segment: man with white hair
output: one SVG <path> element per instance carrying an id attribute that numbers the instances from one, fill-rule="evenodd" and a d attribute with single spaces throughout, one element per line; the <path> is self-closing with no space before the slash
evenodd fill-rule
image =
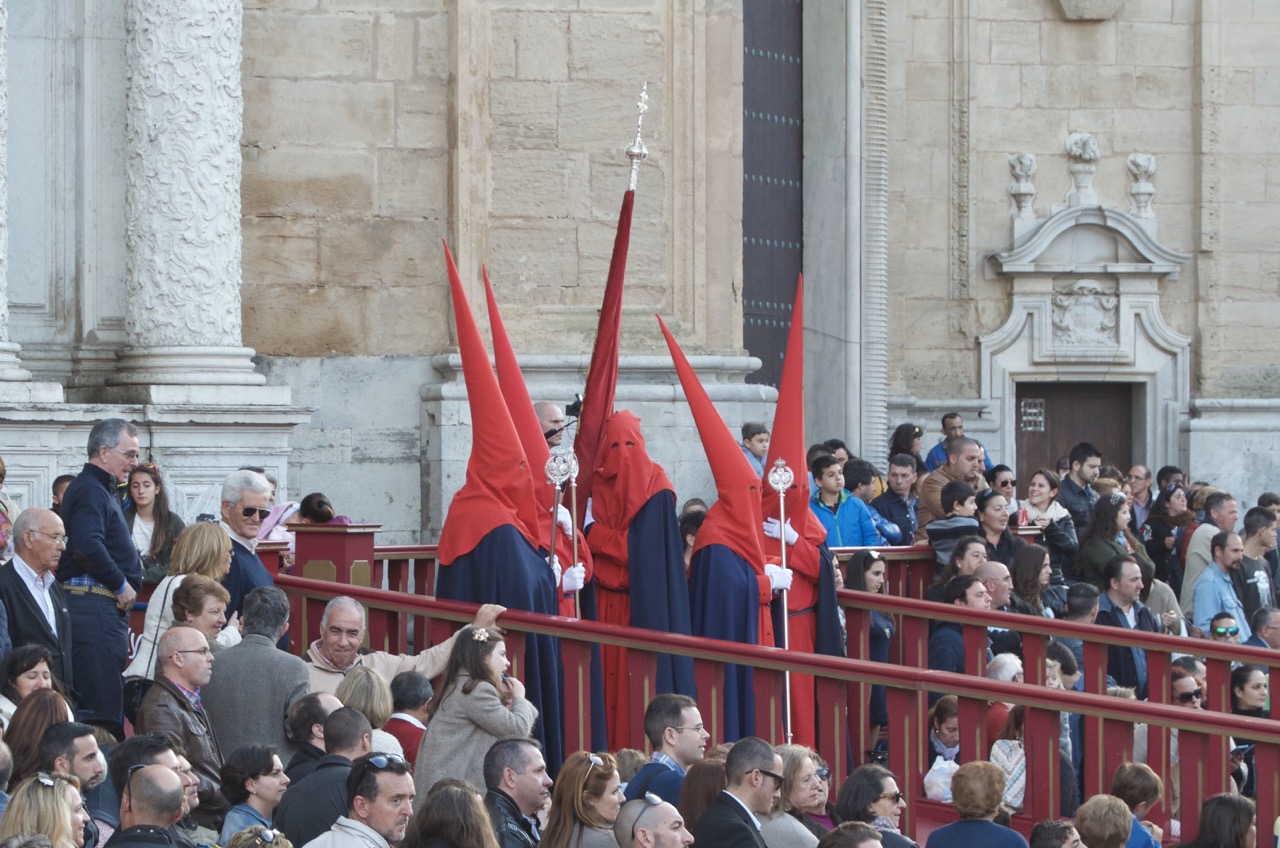
<path id="1" fill-rule="evenodd" d="M 333 598 L 326 606 L 321 621 L 321 636 L 311 644 L 305 657 L 310 677 L 310 692 L 335 693 L 345 674 L 358 665 L 369 666 L 389 682 L 402 671 L 416 671 L 431 679 L 443 673 L 458 633 L 414 656 L 377 651 L 359 653 L 366 631 L 365 611 L 358 601 L 347 596 Z M 506 611 L 505 607 L 493 603 L 480 606 L 472 623 L 475 628 L 488 628 L 494 626 L 499 615 Z"/>
<path id="2" fill-rule="evenodd" d="M 231 597 L 225 610 L 228 618 L 240 613 L 245 595 L 255 587 L 275 585 L 270 574 L 255 553 L 259 533 L 263 520 L 270 514 L 271 484 L 262 474 L 245 469 L 239 469 L 225 477 L 221 497 L 221 525 L 232 540 L 232 556 L 230 570 L 222 582 Z"/>

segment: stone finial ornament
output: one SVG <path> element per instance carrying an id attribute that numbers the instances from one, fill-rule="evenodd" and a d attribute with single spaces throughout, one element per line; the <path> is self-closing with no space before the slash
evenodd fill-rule
<path id="1" fill-rule="evenodd" d="M 641 131 L 644 115 L 648 108 L 647 81 L 643 85 L 637 104 L 638 113 L 637 128 L 634 140 L 625 150 L 626 155 L 631 161 L 629 184 L 629 190 L 635 191 L 637 186 L 639 163 L 648 157 L 647 150 L 641 138 Z"/>
<path id="2" fill-rule="evenodd" d="M 1152 197 L 1156 190 L 1151 180 L 1157 169 L 1156 158 L 1152 154 L 1134 153 L 1127 158 L 1126 167 L 1134 181 L 1129 190 L 1131 202 L 1130 214 L 1137 218 L 1146 219 L 1155 219 L 1152 207 Z"/>
<path id="3" fill-rule="evenodd" d="M 1096 137 L 1088 133 L 1075 132 L 1068 135 L 1065 148 L 1070 160 L 1068 170 L 1073 185 L 1066 197 L 1066 205 L 1071 206 L 1096 205 L 1099 201 L 1092 187 L 1092 181 L 1096 171 L 1096 163 L 1100 155 L 1099 145 Z"/>
<path id="4" fill-rule="evenodd" d="M 1038 169 L 1036 158 L 1028 152 L 1011 155 L 1007 160 L 1014 181 L 1009 188 L 1009 192 L 1013 199 L 1011 214 L 1015 219 L 1029 221 L 1035 218 L 1033 203 L 1037 190 L 1031 181 Z"/>

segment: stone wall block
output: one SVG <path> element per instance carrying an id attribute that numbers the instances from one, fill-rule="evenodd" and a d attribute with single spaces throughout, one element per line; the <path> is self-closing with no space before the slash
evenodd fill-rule
<path id="1" fill-rule="evenodd" d="M 579 12 L 571 15 L 569 25 L 569 68 L 573 80 L 627 80 L 634 87 L 646 79 L 655 81 L 664 78 L 665 49 L 657 15 L 651 14 L 638 15 Z"/>
<path id="2" fill-rule="evenodd" d="M 439 284 L 443 273 L 439 239 L 446 235 L 443 222 L 391 220 L 383 217 L 359 221 L 326 221 L 321 228 L 321 284 L 353 289 L 395 286 L 405 288 L 423 288 Z"/>
<path id="3" fill-rule="evenodd" d="M 328 285 L 299 286 L 255 285 L 245 281 L 242 297 L 246 336 L 254 339 L 255 348 L 260 355 L 315 356 L 327 356 L 366 350 L 365 296 L 344 286 Z"/>
<path id="4" fill-rule="evenodd" d="M 510 149 L 523 150 L 537 149 L 554 151 L 556 147 L 558 116 L 558 93 L 561 87 L 541 82 L 494 80 L 490 82 L 490 150 Z"/>
<path id="5" fill-rule="evenodd" d="M 664 296 L 656 300 L 639 294 L 644 287 L 652 286 L 662 291 L 666 284 L 666 229 L 659 220 L 637 220 L 633 218 L 626 273 L 625 306 L 630 307 L 659 307 L 667 304 L 668 298 Z M 603 297 L 616 229 L 616 221 L 582 223 L 579 227 L 579 246 L 582 254 L 579 261 L 580 286 L 568 294 L 568 303 L 572 305 L 591 306 L 598 309 Z"/>
<path id="6" fill-rule="evenodd" d="M 449 156 L 443 151 L 403 150 L 380 150 L 377 155 L 377 214 L 393 217 L 420 217 L 443 221 L 448 213 L 449 183 Z"/>
<path id="7" fill-rule="evenodd" d="M 318 275 L 318 226 L 314 221 L 303 218 L 289 219 L 274 217 L 244 217 L 242 221 L 244 248 L 244 281 L 246 285 L 295 287 L 315 285 Z"/>
<path id="8" fill-rule="evenodd" d="M 455 51 L 451 41 L 452 16 L 447 13 L 423 15 L 417 19 L 417 49 L 416 76 L 423 79 L 450 80 L 453 75 L 453 55 Z"/>
<path id="9" fill-rule="evenodd" d="M 569 79 L 570 70 L 569 51 L 569 15 L 562 13 L 540 12 L 516 12 L 516 75 L 522 80 L 559 82 Z"/>
<path id="10" fill-rule="evenodd" d="M 1111 64 L 1117 61 L 1117 37 L 1116 24 L 1108 21 L 1095 23 L 1045 22 L 1040 29 L 1043 61 L 1047 64 L 1081 63 L 1094 64 Z M 1138 56 L 1149 55 L 1128 53 L 1122 51 L 1119 55 L 1128 57 L 1129 61 L 1139 60 Z M 1152 59 L 1163 54 L 1152 54 Z"/>
<path id="11" fill-rule="evenodd" d="M 380 287 L 369 292 L 368 314 L 370 319 L 367 351 L 396 355 L 423 355 L 446 349 L 450 346 L 450 328 L 449 297 L 441 268 L 441 278 L 428 285 Z M 442 266 L 438 237 L 430 242 L 430 259 Z"/>
<path id="12" fill-rule="evenodd" d="M 491 180 L 490 213 L 493 217 L 540 218 L 571 218 L 587 212 L 589 208 L 588 183 L 588 159 L 583 155 L 567 155 L 550 151 L 495 151 L 491 156 Z"/>
<path id="13" fill-rule="evenodd" d="M 939 62 L 922 62 L 920 63 L 905 63 L 905 89 L 909 98 L 913 100 L 940 101 L 949 100 L 951 93 L 950 68 L 947 64 Z M 978 66 L 974 71 L 993 71 L 1001 75 L 1012 74 L 1012 90 L 1016 92 L 1018 84 L 1018 72 L 1016 68 L 993 68 L 989 66 Z M 1011 90 L 1002 86 L 1003 91 Z"/>
<path id="14" fill-rule="evenodd" d="M 972 67 L 970 81 L 976 103 L 987 104 L 999 104 L 1010 107 L 1017 106 L 1022 95 L 1022 69 L 1016 65 L 1001 65 L 981 64 Z M 938 68 L 942 71 L 933 82 L 937 86 L 935 92 L 938 96 L 917 96 L 915 91 L 910 91 L 911 99 L 941 102 L 949 104 L 951 96 L 951 80 L 948 65 L 936 64 L 921 67 Z"/>
<path id="15" fill-rule="evenodd" d="M 909 62 L 927 62 L 945 60 L 951 55 L 952 32 L 949 19 L 936 16 L 936 12 L 928 17 L 913 18 L 910 22 L 908 40 L 910 53 Z"/>
<path id="16" fill-rule="evenodd" d="M 1024 66 L 1022 70 L 1022 92 L 1021 102 L 1024 108 L 1066 109 L 1081 106 L 1081 68 L 1072 67 Z M 1034 125 L 1032 121 L 1026 123 Z"/>
<path id="17" fill-rule="evenodd" d="M 276 14 L 245 11 L 244 19 L 244 73 L 246 77 L 334 77 L 369 78 L 372 70 L 373 44 L 373 16 Z"/>
<path id="18" fill-rule="evenodd" d="M 320 7 L 322 11 L 355 13 L 366 12 L 401 13 L 420 13 L 439 14 L 445 11 L 446 0 L 320 0 Z"/>
<path id="19" fill-rule="evenodd" d="M 396 85 L 395 124 L 396 146 L 402 149 L 415 148 L 424 149 L 447 150 L 449 146 L 448 107 L 448 90 L 444 81 L 416 85 Z"/>
<path id="20" fill-rule="evenodd" d="M 247 149 L 244 156 L 242 196 L 245 214 L 300 216 L 320 216 L 368 214 L 373 210 L 374 157 L 365 152 L 321 150 L 291 147 L 274 149 Z"/>
<path id="21" fill-rule="evenodd" d="M 247 143 L 318 145 L 338 147 L 365 147 L 390 144 L 392 140 L 394 87 L 391 83 L 367 82 L 306 81 L 253 79 L 245 81 L 245 101 L 254 105 L 245 115 L 245 139 Z"/>
<path id="22" fill-rule="evenodd" d="M 620 156 L 634 136 L 636 116 L 635 104 L 644 78 L 637 69 L 635 75 L 615 82 L 570 82 L 560 86 L 557 136 L 559 149 L 572 151 L 583 150 L 593 155 Z M 651 82 L 649 108 L 645 115 L 643 127 L 645 142 L 653 159 L 662 151 L 667 130 L 665 117 L 666 105 L 662 97 L 654 96 L 654 87 Z M 721 124 L 714 124 L 710 112 L 713 104 L 708 104 L 708 131 L 714 126 L 727 132 L 729 128 Z M 740 101 L 737 115 L 741 115 Z"/>
<path id="23" fill-rule="evenodd" d="M 1092 68 L 1089 73 L 1084 74 L 1081 80 L 1082 98 L 1084 103 L 1100 107 L 1127 109 L 1135 106 L 1144 107 L 1150 106 L 1139 91 L 1135 78 L 1135 68 L 1128 66 L 1113 66 L 1099 65 Z M 1184 89 L 1188 87 L 1184 81 Z"/>
<path id="24" fill-rule="evenodd" d="M 1118 55 L 1138 65 L 1168 66 L 1190 68 L 1195 60 L 1194 40 L 1196 31 L 1190 26 L 1171 24 L 1139 23 L 1123 21 L 1116 24 L 1116 50 Z"/>
<path id="25" fill-rule="evenodd" d="M 989 26 L 990 42 L 990 62 L 997 64 L 1039 64 L 1041 60 L 1041 25 L 1030 22 L 994 22 Z"/>
<path id="26" fill-rule="evenodd" d="M 975 20 L 1006 20 L 1039 21 L 1047 16 L 1046 13 L 1056 13 L 1055 4 L 1048 2 L 1029 2 L 1029 0 L 973 0 L 970 5 L 970 15 Z M 932 13 L 937 14 L 939 8 L 935 5 Z"/>
<path id="27" fill-rule="evenodd" d="M 572 221 L 548 221 L 526 226 L 495 221 L 490 232 L 490 273 L 495 283 L 502 280 L 512 305 L 560 304 L 561 299 L 559 288 L 566 285 L 575 286 L 579 280 L 577 228 Z"/>
<path id="28" fill-rule="evenodd" d="M 413 78 L 415 74 L 417 19 L 406 15 L 379 15 L 377 21 L 375 33 L 376 37 L 376 78 L 386 80 L 408 80 Z"/>

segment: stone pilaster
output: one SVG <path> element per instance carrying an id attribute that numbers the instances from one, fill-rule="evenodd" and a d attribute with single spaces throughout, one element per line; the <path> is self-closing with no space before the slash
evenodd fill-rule
<path id="1" fill-rule="evenodd" d="M 20 359 L 20 346 L 10 340 L 7 279 L 8 233 L 7 139 L 8 133 L 8 75 L 7 71 L 8 7 L 7 0 L 0 0 L 0 402 L 56 402 L 62 400 L 61 389 L 55 384 L 31 382 L 31 373 L 22 367 Z"/>
<path id="2" fill-rule="evenodd" d="M 119 370 L 107 380 L 110 400 L 145 400 L 155 403 L 288 403 L 287 390 L 264 387 L 265 378 L 253 370 L 253 350 L 241 346 L 241 257 L 240 202 L 242 114 L 241 63 L 242 7 L 240 0 L 126 0 L 126 147 L 127 347 L 118 353 Z"/>

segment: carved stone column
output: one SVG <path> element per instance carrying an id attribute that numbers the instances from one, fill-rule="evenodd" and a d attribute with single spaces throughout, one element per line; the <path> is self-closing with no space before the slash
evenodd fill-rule
<path id="1" fill-rule="evenodd" d="M 262 388 L 266 378 L 252 370 L 252 350 L 241 346 L 241 256 L 240 203 L 242 111 L 243 103 L 240 76 L 242 20 L 241 0 L 125 0 L 127 84 L 126 146 L 127 348 L 118 353 L 119 370 L 106 380 L 110 387 L 147 387 L 145 400 L 180 402 L 274 402 Z M 110 392 L 115 400 L 141 393 L 127 390 Z"/>
<path id="2" fill-rule="evenodd" d="M 8 269 L 7 180 L 8 81 L 7 64 L 8 22 L 8 0 L 0 0 L 0 401 L 41 402 L 57 402 L 62 400 L 61 388 L 53 383 L 31 383 L 31 373 L 21 366 L 19 344 L 10 341 L 7 274 Z"/>

